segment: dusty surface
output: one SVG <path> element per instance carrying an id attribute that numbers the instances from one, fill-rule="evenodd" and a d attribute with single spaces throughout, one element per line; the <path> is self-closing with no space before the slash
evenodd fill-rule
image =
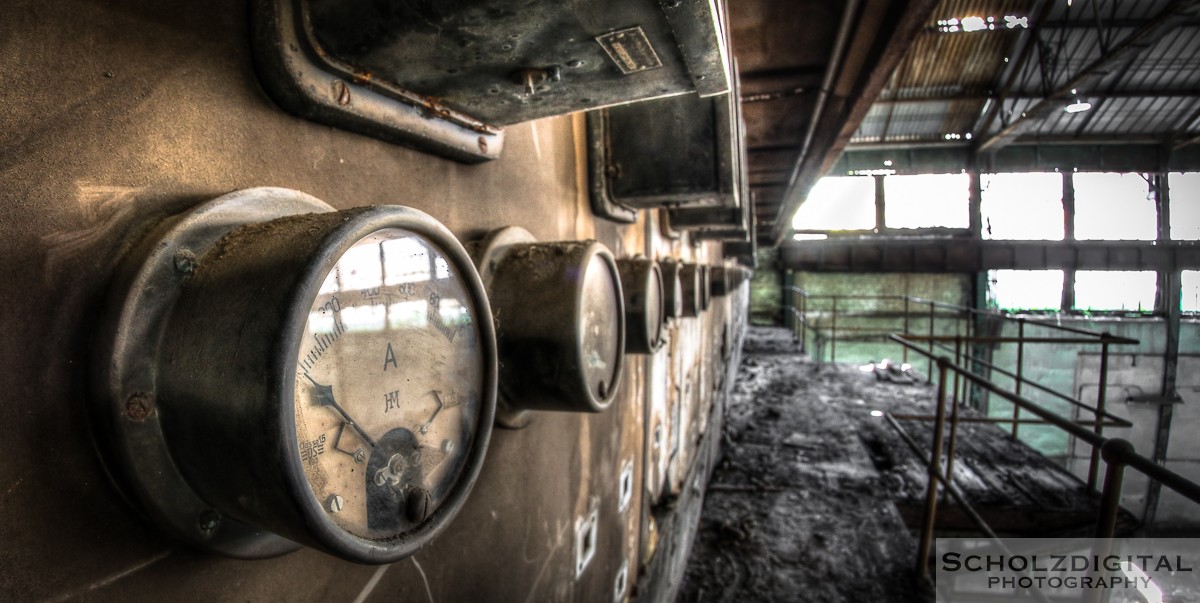
<path id="1" fill-rule="evenodd" d="M 889 485 L 873 465 L 868 449 L 857 436 L 859 421 L 883 421 L 870 415 L 883 387 L 889 399 L 928 396 L 928 387 L 877 383 L 874 377 L 849 366 L 817 366 L 799 354 L 786 330 L 755 328 L 747 336 L 743 362 L 729 407 L 724 458 L 714 473 L 680 601 L 757 601 L 928 601 L 912 577 L 916 544 L 889 497 L 880 494 Z"/>
<path id="2" fill-rule="evenodd" d="M 899 384 L 880 379 L 854 365 L 818 365 L 800 352 L 787 330 L 755 327 L 749 332 L 725 427 L 724 458 L 713 474 L 680 601 L 929 601 L 914 579 L 915 539 L 908 526 L 919 526 L 926 487 L 925 461 L 914 454 L 881 414 L 932 416 L 936 388 L 923 382 Z M 959 428 L 953 480 L 993 528 L 1006 535 L 1068 535 L 1092 529 L 1097 504 L 1079 480 L 994 425 L 964 422 Z M 939 530 L 974 532 L 972 525 L 959 507 L 943 504 L 938 513 Z M 906 419 L 900 423 L 926 455 L 932 439 L 932 423 Z M 964 407 L 962 417 L 981 416 Z M 1129 528 L 1130 516 L 1124 514 L 1121 524 Z"/>

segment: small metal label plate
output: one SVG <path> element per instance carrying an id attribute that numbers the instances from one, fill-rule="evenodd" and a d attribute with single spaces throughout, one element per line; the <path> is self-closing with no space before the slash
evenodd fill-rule
<path id="1" fill-rule="evenodd" d="M 626 75 L 658 68 L 662 66 L 661 61 L 641 27 L 637 26 L 615 31 L 600 35 L 595 38 L 622 73 Z"/>

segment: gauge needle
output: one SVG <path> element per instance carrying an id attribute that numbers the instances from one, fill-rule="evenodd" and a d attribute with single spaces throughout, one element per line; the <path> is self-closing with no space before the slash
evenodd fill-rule
<path id="1" fill-rule="evenodd" d="M 305 372 L 305 376 L 313 385 L 316 392 L 316 400 L 318 404 L 331 407 L 342 416 L 346 423 L 352 427 L 360 436 L 365 441 L 373 448 L 377 447 L 375 441 L 339 406 L 334 397 L 332 386 L 321 384 L 317 382 L 309 375 Z"/>
<path id="2" fill-rule="evenodd" d="M 427 432 L 429 427 L 443 408 L 445 406 L 439 395 L 441 393 L 437 390 L 432 390 L 431 392 L 437 404 L 437 406 L 430 417 L 421 425 L 419 427 L 420 432 L 424 434 Z"/>

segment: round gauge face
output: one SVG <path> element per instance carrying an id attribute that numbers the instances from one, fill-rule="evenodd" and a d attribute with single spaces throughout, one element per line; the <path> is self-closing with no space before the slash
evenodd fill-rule
<path id="1" fill-rule="evenodd" d="M 616 309 L 623 307 L 619 288 L 619 277 L 615 271 L 615 267 L 600 254 L 594 254 L 587 260 L 582 283 L 582 305 L 579 326 L 581 338 L 584 381 L 598 400 L 606 400 L 614 390 L 620 367 L 619 357 L 623 352 L 623 341 L 621 337 L 624 325 L 616 316 Z"/>
<path id="2" fill-rule="evenodd" d="M 419 526 L 452 495 L 466 468 L 481 417 L 486 375 L 477 308 L 460 273 L 441 248 L 423 235 L 392 227 L 360 239 L 342 255 L 324 281 L 308 315 L 297 359 L 295 382 L 295 421 L 299 456 L 311 493 L 331 521 L 349 534 L 375 541 L 396 537 Z"/>

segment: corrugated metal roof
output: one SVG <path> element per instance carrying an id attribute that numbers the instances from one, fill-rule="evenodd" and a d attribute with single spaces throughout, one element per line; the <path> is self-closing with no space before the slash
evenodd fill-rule
<path id="1" fill-rule="evenodd" d="M 1018 120 L 1029 121 L 1014 140 L 1019 143 L 1156 139 L 1166 141 L 1193 136 L 1200 124 L 1200 15 L 1175 15 L 1168 26 L 1140 39 L 1133 36 L 1179 5 L 1169 0 L 1081 0 L 1063 1 L 944 0 L 851 141 L 853 145 L 921 142 L 962 144 L 956 135 L 982 141 Z M 1008 69 L 1020 68 L 994 122 L 983 132 L 983 120 L 1008 79 Z M 971 32 L 960 31 L 965 17 L 983 17 L 991 29 Z M 1005 17 L 1027 18 L 1033 29 L 1027 33 L 1005 27 Z M 1091 103 L 1091 109 L 1074 114 L 1058 109 L 1076 100 Z M 1109 61 L 1110 52 L 1135 39 L 1123 60 Z M 1069 86 L 1097 64 L 1099 68 L 1071 95 Z M 1038 103 L 1054 90 L 1067 93 L 1050 105 Z M 1031 111 L 1033 119 L 1021 117 Z M 1045 19 L 1035 22 L 1041 12 Z"/>

